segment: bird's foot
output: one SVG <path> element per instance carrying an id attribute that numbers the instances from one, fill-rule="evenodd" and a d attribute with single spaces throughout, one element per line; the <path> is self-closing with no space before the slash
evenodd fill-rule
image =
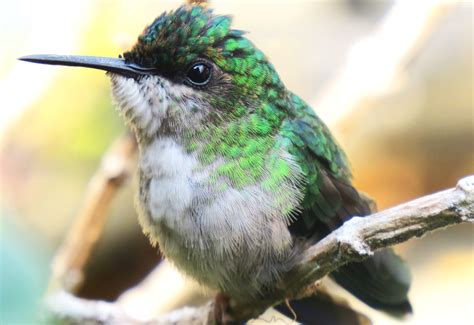
<path id="1" fill-rule="evenodd" d="M 295 310 L 291 307 L 290 302 L 290 301 L 287 297 L 285 300 L 285 304 L 287 308 L 288 308 L 291 313 L 293 317 L 293 322 L 296 322 L 297 316 Z"/>
<path id="2" fill-rule="evenodd" d="M 235 323 L 229 313 L 230 305 L 230 297 L 223 293 L 218 293 L 215 298 L 214 307 L 214 315 L 216 324 L 233 324 Z"/>
<path id="3" fill-rule="evenodd" d="M 214 320 L 215 324 L 246 324 L 247 321 L 260 315 L 268 308 L 268 304 L 261 301 L 239 301 L 232 299 L 227 295 L 223 293 L 218 293 L 214 300 Z"/>

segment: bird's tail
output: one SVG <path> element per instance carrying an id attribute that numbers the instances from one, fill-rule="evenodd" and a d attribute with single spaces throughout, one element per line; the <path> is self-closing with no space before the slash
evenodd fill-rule
<path id="1" fill-rule="evenodd" d="M 371 307 L 382 310 L 396 317 L 412 312 L 412 308 L 408 299 L 408 295 L 411 279 L 410 270 L 403 260 L 390 249 L 385 249 L 375 253 L 372 257 L 361 262 L 354 263 L 350 263 L 341 267 L 330 275 L 336 282 Z"/>
<path id="2" fill-rule="evenodd" d="M 411 282 L 411 274 L 408 266 L 390 247 L 376 252 L 373 256 L 363 261 L 359 262 L 350 263 L 341 267 L 330 275 L 337 283 L 368 305 L 374 308 L 379 309 L 397 317 L 412 312 L 412 308 L 408 299 L 408 293 Z M 358 191 L 357 210 L 363 215 L 374 213 L 377 209 L 375 202 L 368 196 L 364 193 Z"/>

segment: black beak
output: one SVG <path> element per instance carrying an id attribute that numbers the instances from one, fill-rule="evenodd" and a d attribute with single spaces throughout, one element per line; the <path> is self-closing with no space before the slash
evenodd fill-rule
<path id="1" fill-rule="evenodd" d="M 46 54 L 44 55 L 30 55 L 19 58 L 19 60 L 36 63 L 53 65 L 76 66 L 103 70 L 119 74 L 128 77 L 135 78 L 142 75 L 156 74 L 156 69 L 143 67 L 130 63 L 126 63 L 124 59 L 118 58 L 99 57 L 89 56 L 61 55 Z"/>

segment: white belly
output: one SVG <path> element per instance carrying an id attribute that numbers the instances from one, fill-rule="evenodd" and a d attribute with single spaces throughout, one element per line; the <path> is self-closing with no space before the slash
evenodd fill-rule
<path id="1" fill-rule="evenodd" d="M 149 234 L 151 239 L 158 242 L 163 253 L 183 271 L 207 286 L 224 291 L 234 296 L 256 295 L 262 287 L 274 282 L 279 272 L 291 257 L 292 239 L 287 227 L 287 221 L 276 203 L 276 197 L 257 184 L 238 189 L 229 186 L 223 187 L 215 182 L 209 182 L 209 175 L 215 166 L 201 166 L 195 155 L 189 154 L 175 141 L 169 138 L 160 138 L 140 152 L 140 193 L 139 200 L 140 220 L 145 232 Z M 293 189 L 296 203 L 299 192 Z"/>

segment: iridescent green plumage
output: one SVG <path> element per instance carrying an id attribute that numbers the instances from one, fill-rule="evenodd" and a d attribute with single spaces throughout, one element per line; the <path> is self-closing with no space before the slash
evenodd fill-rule
<path id="1" fill-rule="evenodd" d="M 201 139 L 209 139 L 200 155 L 203 162 L 211 163 L 217 155 L 229 158 L 228 162 L 219 168 L 218 173 L 232 179 L 235 185 L 243 186 L 254 182 L 264 174 L 264 157 L 275 145 L 275 138 L 282 122 L 288 115 L 285 109 L 290 98 L 273 67 L 268 61 L 262 52 L 243 36 L 243 32 L 230 29 L 231 18 L 226 16 L 213 16 L 212 11 L 197 7 L 191 8 L 181 7 L 172 14 L 163 14 L 144 30 L 137 44 L 131 51 L 124 54 L 125 59 L 144 66 L 157 68 L 165 75 L 171 75 L 183 70 L 197 58 L 207 58 L 216 64 L 230 79 L 232 86 L 221 96 L 212 95 L 210 99 L 212 105 L 216 110 L 215 119 L 225 120 L 211 123 L 197 135 Z M 282 172 L 290 168 L 280 161 L 275 163 L 268 177 L 273 178 L 272 182 L 277 183 L 276 178 L 283 177 Z M 187 146 L 190 151 L 196 149 L 196 135 Z"/>
<path id="2" fill-rule="evenodd" d="M 164 13 L 145 29 L 134 48 L 129 52 L 124 53 L 124 58 L 143 66 L 155 67 L 165 74 L 171 74 L 184 68 L 196 59 L 204 57 L 210 59 L 221 69 L 231 75 L 231 80 L 233 84 L 239 87 L 239 93 L 255 98 L 265 92 L 265 87 L 272 87 L 277 92 L 284 88 L 276 72 L 263 53 L 244 37 L 244 31 L 230 29 L 231 18 L 227 16 L 214 16 L 212 10 L 207 10 L 197 6 L 191 8 L 184 6 L 169 14 Z M 273 91 L 270 95 L 277 96 Z"/>
<path id="3" fill-rule="evenodd" d="M 145 29 L 132 50 L 124 54 L 125 60 L 147 68 L 155 68 L 159 73 L 173 82 L 180 83 L 188 66 L 197 60 L 204 59 L 213 63 L 220 72 L 217 82 L 204 88 L 197 88 L 202 100 L 213 109 L 202 128 L 183 134 L 186 149 L 189 153 L 198 152 L 200 162 L 205 166 L 221 161 L 209 179 L 217 183 L 221 177 L 229 181 L 220 185 L 241 189 L 253 184 L 261 184 L 263 190 L 281 196 L 281 215 L 294 215 L 294 221 L 289 227 L 292 235 L 310 238 L 320 238 L 354 215 L 364 215 L 370 213 L 369 202 L 354 189 L 351 183 L 351 174 L 344 154 L 325 125 L 305 102 L 285 88 L 274 68 L 262 52 L 247 39 L 242 31 L 231 29 L 231 18 L 227 16 L 217 16 L 207 9 L 183 6 L 175 11 L 161 16 Z M 360 298 L 377 307 L 405 310 L 409 307 L 406 296 L 409 285 L 406 269 L 398 258 L 388 250 L 363 263 L 351 264 L 335 274 L 336 279 Z M 296 185 L 302 190 L 303 198 L 298 208 L 285 204 L 285 194 L 278 189 L 283 184 L 296 180 L 294 163 L 304 179 Z M 281 151 L 291 155 L 291 160 L 281 158 Z"/>
<path id="4" fill-rule="evenodd" d="M 243 32 L 230 29 L 231 18 L 226 16 L 214 16 L 211 11 L 196 6 L 189 10 L 185 7 L 181 7 L 172 14 L 164 14 L 147 27 L 135 47 L 123 55 L 126 59 L 147 67 L 155 67 L 165 74 L 171 74 L 175 71 L 181 71 L 197 58 L 205 57 L 212 61 L 229 76 L 234 86 L 229 94 L 212 97 L 212 103 L 221 116 L 224 115 L 228 123 L 211 124 L 208 128 L 201 130 L 199 136 L 211 139 L 205 146 L 201 156 L 202 161 L 211 163 L 218 154 L 231 159 L 217 171 L 234 180 L 235 184 L 242 186 L 254 182 L 264 174 L 264 159 L 267 153 L 281 143 L 277 138 L 289 139 L 297 145 L 298 141 L 310 141 L 313 149 L 330 163 L 332 170 L 337 174 L 348 174 L 347 170 L 342 173 L 341 168 L 346 168 L 343 155 L 334 143 L 329 131 L 319 122 L 310 108 L 300 99 L 286 90 L 274 68 L 261 51 L 245 38 Z M 278 180 L 288 176 L 289 168 L 284 161 L 275 161 L 270 168 L 267 182 L 268 186 L 278 186 Z M 311 132 L 305 135 L 293 130 L 294 126 L 286 122 L 282 129 L 282 122 L 290 118 L 298 118 L 311 129 L 318 132 L 313 139 Z M 303 158 L 299 163 L 303 164 L 303 170 L 307 170 L 308 181 L 316 180 L 315 170 L 307 167 Z M 197 147 L 192 142 L 188 147 L 191 151 Z"/>
<path id="5" fill-rule="evenodd" d="M 216 112 L 215 118 L 189 140 L 187 148 L 191 152 L 198 148 L 198 141 L 205 144 L 200 155 L 201 162 L 211 164 L 219 156 L 227 160 L 216 172 L 231 179 L 234 184 L 241 187 L 255 182 L 263 177 L 264 183 L 270 188 L 276 188 L 285 177 L 289 177 L 290 169 L 287 162 L 271 158 L 268 153 L 279 147 L 288 150 L 296 159 L 306 179 L 306 198 L 304 202 L 305 208 L 312 209 L 315 201 L 319 210 L 329 216 L 339 206 L 331 206 L 332 202 L 327 202 L 320 191 L 321 171 L 323 169 L 332 176 L 345 182 L 350 182 L 350 174 L 344 155 L 325 126 L 306 103 L 286 89 L 272 65 L 261 51 L 245 38 L 242 31 L 230 29 L 231 18 L 227 16 L 215 16 L 212 12 L 201 7 L 189 7 L 183 6 L 174 12 L 162 15 L 146 28 L 131 51 L 124 54 L 125 59 L 141 66 L 157 68 L 164 76 L 175 76 L 185 69 L 190 63 L 199 58 L 209 59 L 222 69 L 232 85 L 222 94 L 210 93 L 210 101 Z"/>

